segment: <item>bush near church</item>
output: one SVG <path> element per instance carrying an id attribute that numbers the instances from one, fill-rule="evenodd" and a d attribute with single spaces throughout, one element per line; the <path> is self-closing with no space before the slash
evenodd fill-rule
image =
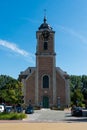
<path id="1" fill-rule="evenodd" d="M 27 117 L 27 115 L 23 113 L 7 113 L 3 112 L 5 113 L 0 113 L 0 120 L 21 120 Z"/>

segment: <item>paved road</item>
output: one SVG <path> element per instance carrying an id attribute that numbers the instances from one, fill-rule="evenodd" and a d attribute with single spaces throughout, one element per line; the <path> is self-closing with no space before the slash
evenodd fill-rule
<path id="1" fill-rule="evenodd" d="M 12 122 L 17 123 L 27 123 L 31 122 L 38 123 L 38 122 L 43 123 L 53 123 L 51 122 L 55 123 L 60 122 L 70 123 L 73 122 L 71 123 L 78 122 L 86 122 L 87 124 L 87 117 L 75 117 L 71 116 L 71 112 L 68 110 L 63 111 L 59 111 L 47 109 L 43 109 L 39 110 L 34 110 L 36 111 L 32 114 L 27 114 L 27 118 L 22 120 L 0 120 L 0 124 L 3 123 L 9 123 L 7 122 L 14 123 Z"/>
<path id="2" fill-rule="evenodd" d="M 79 122 L 77 121 L 82 122 L 87 122 L 87 117 L 73 117 L 71 116 L 71 112 L 69 110 L 63 111 L 59 111 L 47 109 L 42 109 L 40 110 L 34 110 L 36 111 L 32 114 L 28 114 L 27 117 L 28 118 L 23 120 L 23 121 L 36 122 L 63 122 L 61 121 L 68 122 Z"/>
<path id="3" fill-rule="evenodd" d="M 20 121 L 22 120 L 17 121 L 19 120 L 13 120 L 9 121 L 5 120 L 0 121 L 0 130 L 74 130 L 72 129 L 77 130 L 77 129 L 80 130 L 87 130 L 87 117 L 80 117 L 82 118 L 73 117 L 71 116 L 70 111 L 56 111 L 48 109 L 42 109 L 40 110 L 36 110 L 34 114 L 29 114 L 27 118 L 27 119 Z M 38 123 L 39 122 L 41 123 Z M 83 123 L 84 122 L 86 123 Z"/>

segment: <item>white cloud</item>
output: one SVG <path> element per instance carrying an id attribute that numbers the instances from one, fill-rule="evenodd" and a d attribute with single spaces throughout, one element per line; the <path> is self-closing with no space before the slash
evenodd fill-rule
<path id="1" fill-rule="evenodd" d="M 84 43 L 87 43 L 87 38 L 75 31 L 69 28 L 59 25 L 58 26 L 59 28 L 65 32 L 67 32 L 76 37 Z"/>
<path id="2" fill-rule="evenodd" d="M 27 56 L 28 54 L 29 53 L 17 47 L 17 45 L 13 43 L 8 42 L 4 40 L 1 40 L 0 38 L 0 45 L 5 47 L 11 50 L 24 56 Z"/>
<path id="3" fill-rule="evenodd" d="M 0 46 L 2 46 L 9 49 L 14 52 L 19 54 L 25 57 L 29 57 L 30 60 L 29 61 L 33 63 L 34 63 L 34 59 L 33 61 L 34 55 L 32 53 L 28 53 L 28 52 L 24 50 L 19 48 L 16 44 L 9 42 L 5 40 L 0 39 Z"/>
<path id="4" fill-rule="evenodd" d="M 37 20 L 26 17 L 22 17 L 21 19 L 27 21 L 31 22 L 29 23 L 35 23 L 33 24 L 37 23 L 35 24 L 39 23 L 39 24 L 41 23 Z"/>

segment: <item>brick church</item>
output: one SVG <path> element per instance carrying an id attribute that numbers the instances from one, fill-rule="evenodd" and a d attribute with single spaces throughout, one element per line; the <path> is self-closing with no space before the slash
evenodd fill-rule
<path id="1" fill-rule="evenodd" d="M 33 106 L 40 106 L 44 108 L 48 108 L 54 106 L 60 107 L 63 106 L 68 106 L 70 103 L 70 93 L 69 82 L 69 78 L 68 74 L 58 67 L 56 67 L 56 61 L 55 44 L 55 30 L 54 32 L 52 28 L 47 22 L 47 20 L 45 16 L 42 24 L 41 24 L 36 33 L 37 42 L 36 47 L 36 67 L 29 67 L 24 71 L 21 72 L 19 76 L 20 81 L 23 83 L 23 90 L 24 98 L 24 102 L 27 106 L 30 102 Z"/>

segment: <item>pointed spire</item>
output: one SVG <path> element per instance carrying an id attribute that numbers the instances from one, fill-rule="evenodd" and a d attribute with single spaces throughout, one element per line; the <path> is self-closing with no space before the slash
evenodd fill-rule
<path id="1" fill-rule="evenodd" d="M 47 20 L 45 16 L 44 17 L 44 22 L 45 24 Z"/>
<path id="2" fill-rule="evenodd" d="M 41 30 L 47 30 L 51 31 L 52 29 L 52 28 L 47 22 L 46 13 L 46 9 L 44 9 L 44 17 L 43 22 L 38 29 Z"/>

